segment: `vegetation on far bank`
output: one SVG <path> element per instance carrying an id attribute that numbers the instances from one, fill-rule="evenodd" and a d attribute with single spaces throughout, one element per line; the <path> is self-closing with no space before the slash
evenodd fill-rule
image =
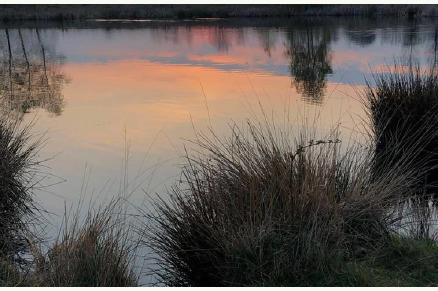
<path id="1" fill-rule="evenodd" d="M 433 17 L 438 15 L 437 5 L 416 5 L 410 4 L 392 5 L 383 5 L 371 4 L 367 5 L 299 4 L 270 5 L 266 4 L 238 4 L 234 5 L 226 4 L 217 5 L 209 4 L 149 4 L 141 5 L 137 4 L 129 5 L 118 4 L 100 5 L 70 5 L 54 4 L 34 5 L 29 4 L 21 5 L 1 5 L 0 20 L 6 21 L 15 20 L 62 20 L 85 19 L 155 19 L 162 18 L 173 19 L 209 18 L 264 17 L 316 16 L 365 16 L 369 17 L 392 16 L 413 18 L 422 16 Z"/>

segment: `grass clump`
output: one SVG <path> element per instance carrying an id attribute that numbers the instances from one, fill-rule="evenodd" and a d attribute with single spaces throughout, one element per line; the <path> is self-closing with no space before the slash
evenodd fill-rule
<path id="1" fill-rule="evenodd" d="M 438 133 L 436 129 L 438 125 L 438 76 L 435 68 L 422 72 L 419 67 L 412 64 L 406 67 L 397 65 L 393 68 L 388 68 L 388 72 L 375 75 L 376 86 L 374 87 L 369 84 L 364 99 L 375 141 L 376 161 L 375 175 L 380 175 L 389 164 L 394 167 L 401 159 L 409 159 L 413 168 L 417 168 L 416 180 L 420 191 L 416 191 L 414 197 L 423 198 L 424 202 L 430 201 L 436 194 L 438 190 L 438 169 L 437 165 L 438 153 Z"/>
<path id="2" fill-rule="evenodd" d="M 33 188 L 37 182 L 35 178 L 38 171 L 37 151 L 41 140 L 32 140 L 32 136 L 29 131 L 32 125 L 24 126 L 18 118 L 6 115 L 3 115 L 0 119 L 0 261 L 21 265 L 25 263 L 23 256 L 28 249 L 26 238 L 30 234 L 28 225 L 36 210 L 32 195 Z"/>
<path id="3" fill-rule="evenodd" d="M 432 286 L 436 286 L 438 282 L 438 247 L 435 242 L 427 239 L 414 239 L 397 235 L 392 235 L 378 245 L 376 249 L 361 260 L 352 261 L 347 264 L 342 273 L 338 275 L 336 285 L 341 286 L 388 287 L 388 286 L 407 287 Z"/>
<path id="4" fill-rule="evenodd" d="M 153 223 L 149 242 L 161 258 L 159 262 L 162 269 L 159 275 L 165 284 L 180 286 L 271 286 L 297 285 L 304 286 L 324 286 L 334 284 L 348 261 L 362 257 L 373 250 L 377 244 L 391 233 L 390 226 L 395 216 L 388 207 L 395 200 L 394 193 L 404 194 L 411 182 L 409 173 L 395 169 L 377 178 L 371 174 L 374 161 L 373 152 L 355 146 L 342 148 L 339 140 L 335 138 L 319 140 L 304 130 L 298 139 L 291 138 L 286 130 L 281 130 L 268 123 L 248 123 L 248 131 L 233 125 L 231 138 L 227 140 L 201 135 L 196 144 L 199 149 L 185 156 L 186 163 L 183 169 L 183 180 L 172 188 L 170 201 L 159 199 L 156 204 L 157 213 L 151 215 Z"/>
<path id="5" fill-rule="evenodd" d="M 34 137 L 30 131 L 32 124 L 22 125 L 21 119 L 4 112 L 0 120 L 0 286 L 138 286 L 138 279 L 133 268 L 133 261 L 136 247 L 121 199 L 112 200 L 106 207 L 99 207 L 96 211 L 90 210 L 82 223 L 78 212 L 73 217 L 72 222 L 65 216 L 65 224 L 62 232 L 46 254 L 43 250 L 36 232 L 32 228 L 33 223 L 39 222 L 37 214 L 38 210 L 33 200 L 33 191 L 39 182 L 38 177 L 39 163 L 37 159 L 38 148 L 42 140 Z"/>
<path id="6" fill-rule="evenodd" d="M 19 286 L 22 284 L 22 280 L 23 276 L 22 275 L 17 267 L 17 265 L 7 259 L 0 259 L 0 287 L 4 287 Z"/>
<path id="7" fill-rule="evenodd" d="M 38 249 L 33 250 L 35 257 L 35 268 L 26 283 L 33 286 L 47 286 L 57 287 L 61 286 L 78 287 L 82 286 L 95 287 L 126 287 L 137 286 L 139 280 L 133 269 L 133 258 L 136 247 L 130 236 L 130 228 L 120 206 L 120 201 L 112 201 L 109 205 L 96 211 L 89 211 L 84 222 L 80 226 L 78 215 L 74 217 L 71 224 L 65 218 L 65 227 L 63 233 L 45 255 Z"/>
<path id="8" fill-rule="evenodd" d="M 428 272 L 433 273 L 435 279 L 431 282 L 438 282 L 438 248 L 433 241 L 425 239 L 414 239 L 398 236 L 393 236 L 389 242 L 378 249 L 375 255 L 379 265 L 387 269 L 394 269 L 405 275 L 410 273 L 410 277 L 415 277 L 419 280 L 427 280 L 427 278 L 423 278 Z"/>

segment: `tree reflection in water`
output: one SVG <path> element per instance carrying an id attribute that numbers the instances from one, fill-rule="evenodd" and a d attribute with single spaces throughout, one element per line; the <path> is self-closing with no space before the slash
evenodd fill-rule
<path id="1" fill-rule="evenodd" d="M 61 71 L 62 61 L 62 57 L 53 52 L 43 40 L 40 31 L 37 29 L 29 31 L 26 38 L 20 29 L 12 31 L 4 29 L 4 38 L 0 42 L 0 100 L 9 108 L 23 113 L 27 113 L 33 108 L 43 108 L 48 112 L 56 116 L 61 114 L 65 104 L 62 92 L 63 86 L 68 81 L 65 75 Z"/>
<path id="2" fill-rule="evenodd" d="M 329 44 L 333 37 L 333 32 L 323 27 L 311 27 L 306 24 L 304 28 L 295 27 L 288 29 L 286 41 L 286 53 L 289 58 L 290 64 L 290 73 L 292 77 L 292 81 L 298 91 L 302 96 L 305 101 L 314 104 L 322 104 L 326 86 L 326 78 L 328 74 L 332 74 L 331 58 L 329 50 Z"/>

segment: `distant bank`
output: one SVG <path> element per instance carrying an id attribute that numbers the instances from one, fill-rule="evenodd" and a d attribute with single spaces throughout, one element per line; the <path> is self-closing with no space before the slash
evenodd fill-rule
<path id="1" fill-rule="evenodd" d="M 345 16 L 357 16 L 376 17 L 387 16 L 404 17 L 413 19 L 421 17 L 433 17 L 438 16 L 438 5 L 414 5 L 410 4 L 396 5 L 377 5 L 373 4 L 367 5 L 312 5 L 308 4 L 294 5 L 258 5 L 254 4 L 230 5 L 210 5 L 190 4 L 175 5 L 171 4 L 165 5 L 161 4 L 129 5 L 114 4 L 110 5 L 51 5 L 47 4 L 33 5 L 0 5 L 0 21 L 29 20 L 56 20 L 60 21 L 78 19 L 178 19 L 205 18 L 225 18 L 248 17 L 278 17 L 301 16 L 332 16 L 336 17 Z"/>

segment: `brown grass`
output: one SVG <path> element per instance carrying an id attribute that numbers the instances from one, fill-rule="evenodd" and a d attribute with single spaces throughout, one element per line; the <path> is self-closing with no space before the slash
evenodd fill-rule
<path id="1" fill-rule="evenodd" d="M 409 170 L 400 161 L 397 168 L 388 168 L 384 175 L 373 176 L 374 151 L 356 146 L 342 147 L 335 135 L 328 138 L 319 139 L 307 130 L 302 131 L 298 138 L 292 140 L 287 130 L 281 130 L 267 122 L 247 123 L 247 131 L 233 124 L 231 138 L 226 140 L 202 135 L 195 143 L 196 148 L 185 156 L 186 163 L 182 171 L 184 179 L 172 187 L 170 201 L 158 198 L 154 214 L 148 214 L 154 223 L 145 230 L 145 243 L 153 247 L 160 257 L 161 270 L 157 274 L 165 284 L 178 286 L 295 285 L 330 285 L 343 260 L 363 255 L 373 249 L 381 239 L 388 237 L 393 223 L 399 219 L 395 210 L 398 201 L 406 196 L 413 183 Z"/>
<path id="2" fill-rule="evenodd" d="M 133 260 L 136 249 L 136 245 L 131 234 L 131 229 L 122 206 L 121 200 L 114 200 L 108 206 L 100 208 L 95 211 L 90 210 L 84 221 L 81 225 L 78 213 L 74 215 L 72 222 L 65 218 L 65 226 L 63 232 L 45 256 L 37 247 L 32 250 L 35 258 L 35 269 L 26 280 L 26 285 L 37 286 L 53 286 L 122 287 L 137 286 L 138 280 L 133 268 Z"/>
<path id="3" fill-rule="evenodd" d="M 1 112 L 2 116 L 0 119 L 0 260 L 6 260 L 20 265 L 24 263 L 23 254 L 27 251 L 28 247 L 25 237 L 30 234 L 27 226 L 35 216 L 33 215 L 37 210 L 32 195 L 33 188 L 38 181 L 39 164 L 37 155 L 39 146 L 42 140 L 31 136 L 30 131 L 32 124 L 26 125 L 22 124 L 21 120 L 15 116 L 9 115 L 5 112 Z"/>
<path id="4" fill-rule="evenodd" d="M 433 67 L 423 71 L 417 65 L 411 64 L 407 66 L 397 65 L 393 68 L 388 68 L 387 72 L 374 75 L 375 86 L 368 84 L 363 100 L 364 105 L 369 117 L 373 137 L 375 141 L 375 157 L 376 161 L 374 171 L 377 175 L 381 175 L 389 167 L 395 167 L 402 160 L 410 164 L 410 169 L 416 182 L 409 194 L 411 198 L 409 203 L 405 203 L 405 211 L 412 213 L 412 219 L 418 223 L 411 231 L 415 237 L 429 238 L 434 235 L 430 232 L 430 219 L 437 209 L 430 209 L 429 203 L 437 205 L 438 197 L 438 130 L 438 78 L 437 69 Z"/>

